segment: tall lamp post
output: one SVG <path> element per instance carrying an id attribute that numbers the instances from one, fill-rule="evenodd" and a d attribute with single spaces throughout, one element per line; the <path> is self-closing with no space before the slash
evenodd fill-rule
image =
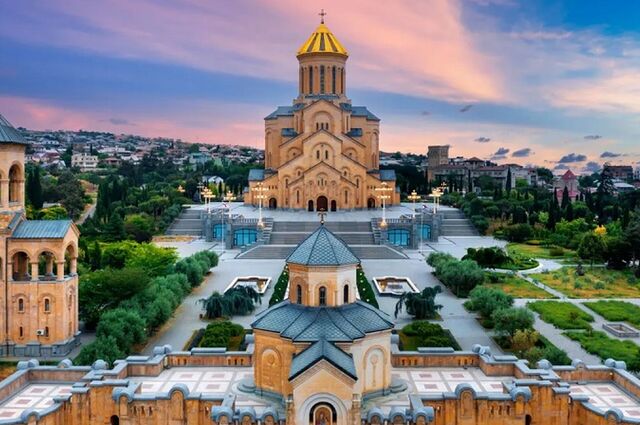
<path id="1" fill-rule="evenodd" d="M 210 202 L 211 200 L 214 196 L 211 190 L 207 187 L 206 186 L 203 190 L 203 196 L 205 200 L 205 204 L 207 212 L 208 214 L 210 211 Z"/>
<path id="2" fill-rule="evenodd" d="M 386 227 L 387 224 L 386 219 L 386 200 L 391 198 L 391 196 L 387 194 L 389 191 L 394 190 L 384 181 L 380 187 L 374 189 L 380 193 L 377 197 L 381 200 L 382 204 L 382 218 L 381 227 Z"/>
<path id="3" fill-rule="evenodd" d="M 232 202 L 236 200 L 236 198 L 232 192 L 228 190 L 225 196 L 223 196 L 223 200 L 225 203 L 228 202 Z M 226 249 L 225 238 L 226 233 L 225 220 L 225 213 L 223 208 L 222 215 L 222 220 L 223 228 L 222 239 L 223 245 Z M 229 219 L 231 222 L 231 209 L 229 205 Z"/>
<path id="4" fill-rule="evenodd" d="M 415 218 L 415 209 L 416 201 L 421 200 L 421 195 L 418 195 L 416 191 L 414 189 L 408 197 L 409 200 L 413 202 L 413 210 L 412 217 Z"/>
<path id="5" fill-rule="evenodd" d="M 439 188 L 434 188 L 431 193 L 432 198 L 433 196 L 434 214 L 437 213 L 437 208 L 439 204 L 439 199 L 442 195 L 442 190 Z"/>
<path id="6" fill-rule="evenodd" d="M 262 228 L 264 226 L 262 218 L 262 199 L 266 199 L 267 195 L 263 193 L 269 190 L 268 188 L 264 186 L 262 182 L 259 182 L 252 190 L 258 194 L 255 195 L 255 199 L 258 199 L 259 203 L 259 214 L 258 227 Z"/>

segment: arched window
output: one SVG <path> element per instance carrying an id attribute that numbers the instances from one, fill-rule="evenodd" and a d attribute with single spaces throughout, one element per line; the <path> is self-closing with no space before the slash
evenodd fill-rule
<path id="1" fill-rule="evenodd" d="M 326 288 L 324 287 L 320 287 L 319 290 L 319 305 L 321 306 L 325 306 L 326 304 Z"/>
<path id="2" fill-rule="evenodd" d="M 302 304 L 302 289 L 301 285 L 297 285 L 296 290 L 296 303 L 298 304 Z"/>
<path id="3" fill-rule="evenodd" d="M 22 338 L 23 338 L 24 335 L 23 328 L 21 325 L 19 328 L 19 337 Z"/>
<path id="4" fill-rule="evenodd" d="M 349 303 L 349 287 L 348 285 L 344 285 L 343 290 L 343 302 L 345 303 Z"/>
<path id="5" fill-rule="evenodd" d="M 45 313 L 49 313 L 51 310 L 50 300 L 49 298 L 45 298 L 44 301 L 44 311 Z"/>
<path id="6" fill-rule="evenodd" d="M 20 167 L 16 164 L 10 168 L 9 175 L 9 202 L 17 202 L 20 200 L 19 193 L 20 195 L 21 175 Z"/>
<path id="7" fill-rule="evenodd" d="M 335 94 L 336 92 L 336 68 L 334 65 L 332 68 L 332 93 Z"/>
<path id="8" fill-rule="evenodd" d="M 296 191 L 296 203 L 299 204 L 300 202 L 300 192 L 298 191 Z"/>
<path id="9" fill-rule="evenodd" d="M 329 160 L 327 159 L 329 159 L 329 154 L 328 150 L 325 150 L 325 159 Z"/>
<path id="10" fill-rule="evenodd" d="M 345 190 L 344 195 L 344 201 L 346 205 L 348 202 L 348 192 L 349 191 Z"/>
<path id="11" fill-rule="evenodd" d="M 309 82 L 308 93 L 311 94 L 313 93 L 313 67 L 309 67 Z"/>
<path id="12" fill-rule="evenodd" d="M 23 298 L 19 298 L 18 301 L 18 312 L 24 312 L 24 300 Z"/>
<path id="13" fill-rule="evenodd" d="M 49 327 L 45 327 L 44 331 L 44 335 L 45 337 L 49 337 Z"/>
<path id="14" fill-rule="evenodd" d="M 324 65 L 321 65 L 320 68 L 320 93 L 324 94 L 325 92 L 325 69 Z"/>
<path id="15" fill-rule="evenodd" d="M 316 159 L 320 159 L 320 150 L 317 150 L 316 155 Z"/>

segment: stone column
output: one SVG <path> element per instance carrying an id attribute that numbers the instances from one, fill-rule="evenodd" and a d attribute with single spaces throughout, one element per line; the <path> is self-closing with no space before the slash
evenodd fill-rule
<path id="1" fill-rule="evenodd" d="M 53 259 L 51 256 L 47 256 L 46 259 L 46 276 L 50 276 L 49 277 L 53 276 Z"/>
<path id="2" fill-rule="evenodd" d="M 63 281 L 64 279 L 64 268 L 65 264 L 64 261 L 58 261 L 56 262 L 57 268 L 57 280 L 59 281 Z"/>
<path id="3" fill-rule="evenodd" d="M 70 259 L 70 274 L 72 275 L 76 275 L 77 273 L 77 258 L 75 257 Z"/>
<path id="4" fill-rule="evenodd" d="M 10 260 L 8 260 L 6 264 L 8 280 L 13 280 L 13 262 Z"/>
<path id="5" fill-rule="evenodd" d="M 31 267 L 31 281 L 38 281 L 39 279 L 39 274 L 38 265 L 39 265 L 37 261 L 30 263 Z"/>
<path id="6" fill-rule="evenodd" d="M 9 180 L 7 179 L 0 179 L 0 206 L 4 207 L 8 207 L 9 201 Z"/>

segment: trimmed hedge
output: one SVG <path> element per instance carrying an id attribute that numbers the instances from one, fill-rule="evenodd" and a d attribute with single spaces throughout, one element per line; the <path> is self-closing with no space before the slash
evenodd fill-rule
<path id="1" fill-rule="evenodd" d="M 380 308 L 379 307 L 375 293 L 369 280 L 366 276 L 361 266 L 362 265 L 358 265 L 356 272 L 357 286 L 359 294 L 360 300 L 369 304 L 376 308 Z"/>
<path id="2" fill-rule="evenodd" d="M 276 283 L 274 287 L 272 295 L 269 301 L 269 306 L 276 304 L 284 300 L 289 281 L 289 273 L 288 268 L 285 264 L 285 266 Z"/>
<path id="3" fill-rule="evenodd" d="M 542 320 L 551 324 L 560 329 L 591 329 L 590 322 L 594 321 L 593 317 L 576 306 L 568 302 L 550 301 L 536 301 L 527 304 L 528 308 L 538 313 Z"/>

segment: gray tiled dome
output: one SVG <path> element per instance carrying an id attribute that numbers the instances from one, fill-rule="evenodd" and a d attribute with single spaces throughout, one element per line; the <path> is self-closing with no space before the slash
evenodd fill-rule
<path id="1" fill-rule="evenodd" d="M 19 131 L 14 128 L 0 113 L 0 143 L 8 143 L 25 144 L 29 144 L 24 138 Z"/>
<path id="2" fill-rule="evenodd" d="M 351 250 L 346 243 L 336 236 L 324 226 L 322 225 L 301 243 L 289 256 L 286 261 L 288 263 L 313 266 L 335 266 L 351 264 L 359 264 L 360 260 Z"/>

